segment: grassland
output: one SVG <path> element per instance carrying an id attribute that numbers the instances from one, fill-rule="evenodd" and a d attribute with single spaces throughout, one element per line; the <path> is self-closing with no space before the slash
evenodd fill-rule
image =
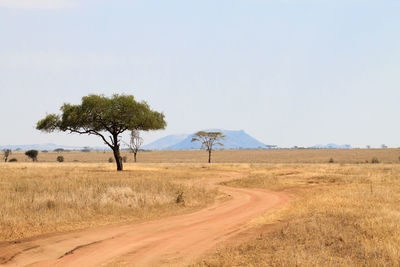
<path id="1" fill-rule="evenodd" d="M 225 186 L 255 188 L 262 188 L 275 191 L 283 191 L 292 196 L 292 200 L 282 208 L 253 220 L 251 226 L 269 229 L 268 231 L 241 244 L 228 246 L 222 245 L 218 250 L 199 260 L 193 266 L 400 266 L 400 178 L 399 149 L 354 150 L 288 150 L 266 151 L 214 151 L 214 161 L 219 163 L 209 165 L 198 163 L 207 160 L 207 154 L 202 151 L 160 151 L 139 153 L 140 164 L 126 163 L 124 172 L 116 172 L 114 164 L 107 163 L 110 153 L 96 152 L 40 153 L 39 163 L 20 162 L 26 160 L 23 154 L 14 153 L 12 157 L 19 158 L 19 163 L 0 163 L 0 240 L 13 240 L 41 234 L 121 222 L 147 220 L 153 218 L 193 211 L 210 204 L 222 195 L 207 186 L 207 181 L 236 172 L 234 180 L 225 182 Z M 185 205 L 176 203 L 179 192 L 185 192 Z M 57 155 L 63 155 L 67 162 L 59 163 L 55 162 Z M 375 156 L 382 163 L 376 164 L 369 163 Z M 334 159 L 334 164 L 327 164 L 330 158 Z"/>
<path id="2" fill-rule="evenodd" d="M 193 266 L 400 266 L 400 202 L 400 166 L 391 164 L 361 165 L 318 164 L 308 165 L 302 165 L 289 165 L 253 166 L 247 177 L 228 182 L 227 185 L 238 187 L 263 188 L 291 193 L 295 198 L 289 205 L 273 213 L 257 218 L 252 222 L 254 226 L 270 225 L 270 231 L 241 245 L 221 248 Z"/>
<path id="3" fill-rule="evenodd" d="M 0 167 L 0 240 L 14 240 L 46 233 L 79 229 L 87 227 L 119 222 L 144 220 L 191 211 L 205 206 L 213 202 L 217 195 L 217 190 L 207 189 L 205 185 L 198 183 L 204 178 L 210 175 L 206 168 L 183 168 L 179 166 L 127 166 L 125 172 L 116 172 L 113 165 L 107 164 L 85 164 L 65 163 L 61 164 L 51 163 L 2 163 Z M 177 203 L 177 197 L 183 192 L 184 203 Z"/>
<path id="4" fill-rule="evenodd" d="M 212 153 L 213 163 L 326 163 L 332 158 L 335 163 L 352 163 L 356 164 L 370 162 L 375 157 L 382 163 L 400 163 L 400 149 L 304 149 L 290 150 L 217 150 Z M 198 150 L 192 150 L 188 151 L 160 151 L 138 152 L 138 162 L 145 163 L 192 163 L 207 162 L 208 158 L 207 152 Z M 66 162 L 97 163 L 107 163 L 109 158 L 113 158 L 111 151 L 99 152 L 94 151 L 86 153 L 78 152 L 68 152 L 58 153 L 52 152 L 44 153 L 40 152 L 38 158 L 39 162 L 55 162 L 58 155 L 62 155 Z M 15 152 L 9 158 L 15 158 L 20 162 L 29 162 L 30 160 L 21 152 Z M 126 152 L 122 152 L 122 156 L 126 156 L 129 162 L 133 162 L 133 155 Z"/>

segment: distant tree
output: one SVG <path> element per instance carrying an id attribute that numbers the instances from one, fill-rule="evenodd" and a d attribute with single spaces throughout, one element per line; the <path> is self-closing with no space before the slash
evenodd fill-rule
<path id="1" fill-rule="evenodd" d="M 212 132 L 198 131 L 193 137 L 191 141 L 196 143 L 196 141 L 201 143 L 201 149 L 204 149 L 208 151 L 209 155 L 208 163 L 211 163 L 211 155 L 214 145 L 216 145 L 223 146 L 223 145 L 220 141 L 224 139 L 226 137 L 220 132 Z"/>
<path id="2" fill-rule="evenodd" d="M 25 155 L 32 159 L 33 162 L 36 162 L 37 161 L 37 157 L 39 152 L 36 150 L 29 150 L 25 152 Z"/>
<path id="3" fill-rule="evenodd" d="M 127 130 L 142 130 L 146 131 L 151 130 L 164 129 L 166 125 L 164 118 L 164 114 L 151 110 L 149 106 L 146 102 L 137 102 L 132 95 L 120 95 L 116 94 L 109 98 L 102 95 L 91 95 L 82 97 L 82 103 L 78 105 L 64 104 L 61 108 L 62 115 L 52 114 L 48 115 L 42 120 L 37 123 L 37 129 L 48 132 L 59 131 L 82 134 L 95 135 L 101 138 L 105 144 L 112 149 L 116 163 L 118 172 L 123 170 L 123 162 L 120 153 L 120 135 Z"/>
<path id="4" fill-rule="evenodd" d="M 384 144 L 382 144 L 381 147 L 383 149 L 387 149 L 388 147 Z"/>
<path id="5" fill-rule="evenodd" d="M 61 154 L 60 156 L 57 156 L 57 162 L 61 162 L 59 163 L 64 162 L 64 158 Z"/>
<path id="6" fill-rule="evenodd" d="M 62 148 L 57 148 L 52 151 L 57 152 L 59 152 L 57 153 L 63 152 L 66 150 Z"/>
<path id="7" fill-rule="evenodd" d="M 13 152 L 9 149 L 3 149 L 3 157 L 5 162 L 9 161 L 8 160 L 8 158 L 12 153 Z"/>
<path id="8" fill-rule="evenodd" d="M 81 152 L 90 152 L 91 151 L 90 147 L 86 146 L 82 149 L 81 148 Z"/>
<path id="9" fill-rule="evenodd" d="M 130 141 L 128 145 L 129 146 L 129 150 L 134 154 L 134 161 L 136 164 L 137 160 L 137 154 L 144 141 L 142 137 L 140 136 L 140 132 L 137 130 L 132 130 L 130 136 Z"/>

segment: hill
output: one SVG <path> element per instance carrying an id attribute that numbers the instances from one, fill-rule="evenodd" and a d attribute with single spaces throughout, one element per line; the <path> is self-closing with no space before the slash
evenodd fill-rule
<path id="1" fill-rule="evenodd" d="M 211 129 L 205 131 L 220 131 L 227 137 L 221 142 L 225 145 L 222 147 L 217 146 L 216 149 L 252 149 L 267 148 L 267 146 L 249 135 L 243 130 L 235 131 L 229 130 Z M 200 149 L 201 144 L 198 142 L 191 142 L 192 138 L 195 133 L 188 135 L 175 135 L 167 136 L 156 141 L 150 144 L 143 147 L 145 149 L 149 149 L 150 146 L 152 150 L 181 150 Z M 180 140 L 180 138 L 184 138 Z"/>

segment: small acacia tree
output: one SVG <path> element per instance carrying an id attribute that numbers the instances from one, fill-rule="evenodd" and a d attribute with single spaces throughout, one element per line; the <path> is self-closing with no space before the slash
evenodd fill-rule
<path id="1" fill-rule="evenodd" d="M 166 125 L 164 118 L 164 114 L 151 110 L 149 106 L 146 102 L 137 102 L 132 95 L 120 95 L 116 94 L 111 97 L 106 97 L 103 95 L 91 95 L 82 97 L 82 103 L 78 105 L 64 104 L 61 108 L 62 115 L 52 114 L 48 115 L 37 123 L 37 129 L 47 132 L 60 131 L 82 134 L 95 135 L 101 138 L 105 144 L 112 149 L 118 171 L 123 171 L 123 162 L 120 153 L 120 135 L 127 130 L 132 129 L 144 130 L 145 131 L 151 130 L 164 129 Z"/>
<path id="2" fill-rule="evenodd" d="M 214 145 L 216 145 L 223 146 L 223 145 L 220 141 L 224 139 L 226 137 L 220 132 L 212 132 L 198 131 L 193 137 L 191 141 L 193 142 L 197 141 L 201 143 L 201 149 L 204 149 L 208 151 L 209 155 L 208 163 L 211 163 L 211 155 Z"/>
<path id="3" fill-rule="evenodd" d="M 29 150 L 25 152 L 25 155 L 32 159 L 33 162 L 36 162 L 37 161 L 37 157 L 39 152 L 36 150 Z"/>
<path id="4" fill-rule="evenodd" d="M 3 157 L 5 162 L 9 161 L 8 160 L 8 158 L 12 153 L 13 152 L 9 149 L 4 149 L 3 152 Z"/>
<path id="5" fill-rule="evenodd" d="M 130 141 L 128 145 L 130 150 L 134 155 L 134 162 L 137 162 L 137 154 L 144 141 L 142 137 L 140 136 L 140 132 L 137 130 L 132 130 L 130 136 Z"/>

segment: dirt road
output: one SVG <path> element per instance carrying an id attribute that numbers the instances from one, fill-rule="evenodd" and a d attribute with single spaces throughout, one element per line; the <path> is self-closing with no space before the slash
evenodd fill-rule
<path id="1" fill-rule="evenodd" d="M 185 215 L 171 217 L 144 223 L 119 226 L 109 226 L 86 230 L 35 238 L 17 243 L 12 242 L 0 244 L 0 265 L 9 266 L 144 266 L 181 266 L 192 262 L 198 256 L 215 247 L 217 243 L 225 240 L 245 230 L 249 221 L 256 216 L 264 213 L 286 202 L 288 198 L 285 194 L 255 189 L 242 189 L 222 187 L 218 188 L 231 196 L 229 200 L 217 203 L 212 206 L 200 211 Z"/>

